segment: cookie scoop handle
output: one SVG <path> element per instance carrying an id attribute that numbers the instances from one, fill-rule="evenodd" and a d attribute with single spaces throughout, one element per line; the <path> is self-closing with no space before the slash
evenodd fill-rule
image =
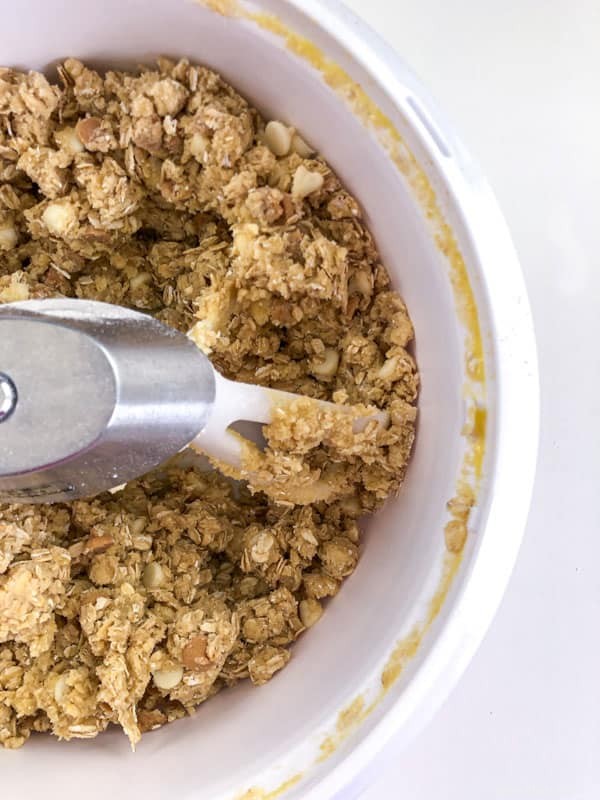
<path id="1" fill-rule="evenodd" d="M 0 502 L 56 502 L 91 496 L 144 474 L 181 450 L 201 432 L 211 413 L 215 397 L 214 371 L 207 358 L 186 336 L 139 312 L 95 301 L 54 299 L 0 305 Z"/>

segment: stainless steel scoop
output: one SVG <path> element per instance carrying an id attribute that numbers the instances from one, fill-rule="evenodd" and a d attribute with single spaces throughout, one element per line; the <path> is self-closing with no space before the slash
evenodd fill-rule
<path id="1" fill-rule="evenodd" d="M 244 441 L 227 428 L 238 420 L 270 423 L 274 408 L 295 399 L 297 395 L 227 380 L 214 371 L 207 357 L 184 335 L 143 314 L 120 307 L 92 301 L 57 299 L 0 305 L 0 502 L 56 502 L 91 496 L 124 483 L 157 466 L 190 444 L 239 469 Z M 373 415 L 385 424 L 385 412 Z"/>

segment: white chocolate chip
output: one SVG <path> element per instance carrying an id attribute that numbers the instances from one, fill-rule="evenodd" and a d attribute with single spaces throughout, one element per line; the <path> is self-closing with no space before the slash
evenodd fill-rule
<path id="1" fill-rule="evenodd" d="M 77 218 L 77 214 L 73 205 L 67 200 L 60 200 L 52 202 L 48 205 L 42 214 L 41 219 L 50 233 L 59 236 L 63 236 L 76 224 Z"/>
<path id="2" fill-rule="evenodd" d="M 300 165 L 295 171 L 292 183 L 292 196 L 298 199 L 302 199 L 312 193 L 321 189 L 324 183 L 323 175 L 319 172 L 307 170 L 304 165 Z"/>
<path id="3" fill-rule="evenodd" d="M 156 589 L 163 583 L 164 577 L 164 571 L 161 565 L 157 562 L 150 562 L 144 567 L 142 578 L 144 585 L 147 589 Z"/>
<path id="4" fill-rule="evenodd" d="M 54 692 L 53 692 L 55 701 L 59 704 L 61 703 L 64 697 L 67 687 L 67 681 L 68 673 L 64 672 L 58 679 L 54 687 Z"/>
<path id="5" fill-rule="evenodd" d="M 275 546 L 275 539 L 271 533 L 264 532 L 259 534 L 256 540 L 252 546 L 250 552 L 253 561 L 258 564 L 266 564 L 269 560 L 272 548 Z"/>
<path id="6" fill-rule="evenodd" d="M 350 495 L 343 498 L 339 501 L 341 507 L 345 512 L 354 516 L 358 515 L 361 510 L 361 505 L 359 499 L 354 496 Z"/>
<path id="7" fill-rule="evenodd" d="M 134 276 L 130 281 L 130 290 L 134 291 L 150 283 L 152 279 L 152 275 L 147 272 L 143 272 Z"/>
<path id="8" fill-rule="evenodd" d="M 18 235 L 16 230 L 12 224 L 2 224 L 0 227 L 0 251 L 8 251 L 12 249 L 16 246 L 18 239 Z"/>
<path id="9" fill-rule="evenodd" d="M 59 147 L 63 150 L 72 155 L 83 152 L 85 148 L 74 127 L 66 127 L 55 132 L 54 137 Z"/>
<path id="10" fill-rule="evenodd" d="M 153 537 L 148 534 L 140 534 L 132 536 L 132 544 L 135 549 L 143 552 L 151 549 L 153 542 Z"/>
<path id="11" fill-rule="evenodd" d="M 166 691 L 173 689 L 181 682 L 183 675 L 183 667 L 178 667 L 170 670 L 158 670 L 153 673 L 153 681 L 156 687 L 161 690 Z"/>
<path id="12" fill-rule="evenodd" d="M 202 162 L 210 141 L 202 134 L 197 132 L 192 135 L 189 144 L 189 150 L 191 154 L 197 161 Z"/>
<path id="13" fill-rule="evenodd" d="M 142 533 L 145 529 L 147 524 L 147 520 L 143 517 L 139 517 L 134 520 L 131 524 L 130 528 L 131 532 L 134 536 Z"/>
<path id="14" fill-rule="evenodd" d="M 324 352 L 317 358 L 320 360 L 315 360 L 312 365 L 312 373 L 318 377 L 332 377 L 337 371 L 340 358 L 338 351 L 331 348 L 326 348 Z"/>
<path id="15" fill-rule="evenodd" d="M 264 136 L 265 143 L 274 155 L 281 157 L 289 153 L 292 141 L 292 137 L 291 130 L 281 122 L 273 120 L 266 125 Z"/>
<path id="16" fill-rule="evenodd" d="M 0 289 L 0 303 L 5 303 L 18 302 L 29 299 L 29 287 L 27 283 L 21 282 L 13 275 L 10 284 L 3 289 Z"/>
<path id="17" fill-rule="evenodd" d="M 299 135 L 296 133 L 292 136 L 291 147 L 292 151 L 303 158 L 308 158 L 315 153 L 315 150 Z"/>
<path id="18" fill-rule="evenodd" d="M 394 356 L 387 359 L 379 370 L 378 373 L 378 377 L 382 380 L 386 381 L 392 379 L 396 370 L 399 360 L 398 356 Z"/>

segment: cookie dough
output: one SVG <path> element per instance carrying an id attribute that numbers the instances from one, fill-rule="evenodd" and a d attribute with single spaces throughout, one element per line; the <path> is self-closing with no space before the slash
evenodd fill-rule
<path id="1" fill-rule="evenodd" d="M 100 74 L 73 58 L 59 66 L 57 85 L 35 72 L 0 69 L 0 302 L 59 296 L 101 300 L 139 309 L 192 336 L 226 377 L 257 383 L 314 398 L 387 410 L 389 427 L 369 423 L 359 431 L 305 399 L 282 410 L 265 430 L 266 451 L 254 451 L 248 483 L 235 483 L 219 472 L 173 463 L 112 493 L 62 506 L 0 505 L 0 744 L 15 749 L 34 732 L 49 732 L 64 739 L 95 736 L 111 724 L 120 724 L 134 746 L 142 734 L 185 715 L 220 690 L 246 678 L 261 686 L 288 663 L 292 641 L 321 618 L 324 601 L 336 594 L 359 560 L 359 517 L 376 509 L 402 483 L 414 436 L 419 373 L 409 350 L 414 331 L 402 299 L 393 290 L 357 203 L 322 158 L 288 123 L 267 120 L 214 71 L 185 61 L 159 60 L 156 69 Z"/>

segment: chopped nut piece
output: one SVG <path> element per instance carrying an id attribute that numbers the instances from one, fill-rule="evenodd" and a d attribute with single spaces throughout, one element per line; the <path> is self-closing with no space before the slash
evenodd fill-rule
<path id="1" fill-rule="evenodd" d="M 317 601 L 313 597 L 300 601 L 299 608 L 300 619 L 305 627 L 310 628 L 319 621 L 323 613 L 323 606 Z"/>
<path id="2" fill-rule="evenodd" d="M 207 652 L 208 640 L 206 636 L 195 636 L 184 648 L 182 654 L 182 660 L 185 667 L 191 670 L 196 670 L 200 669 L 208 663 Z"/>
<path id="3" fill-rule="evenodd" d="M 182 84 L 171 78 L 164 78 L 148 88 L 148 94 L 153 98 L 157 113 L 161 116 L 175 116 L 183 109 L 188 97 L 188 91 Z"/>
<path id="4" fill-rule="evenodd" d="M 87 117 L 78 121 L 76 125 L 76 133 L 81 141 L 89 151 L 106 153 L 115 148 L 117 144 L 110 125 L 107 121 L 97 117 Z"/>
<path id="5" fill-rule="evenodd" d="M 276 672 L 280 670 L 286 665 L 290 658 L 290 651 L 282 648 L 278 648 L 269 646 L 257 649 L 248 663 L 248 670 L 250 678 L 254 684 L 258 686 L 262 685 L 271 679 Z"/>
<path id="6" fill-rule="evenodd" d="M 368 274 L 363 270 L 359 270 L 351 277 L 349 284 L 349 293 L 357 293 L 366 296 L 370 296 L 372 293 L 372 283 Z"/>
<path id="7" fill-rule="evenodd" d="M 147 519 L 143 517 L 139 517 L 131 523 L 131 533 L 135 536 L 143 533 L 148 523 Z"/>
<path id="8" fill-rule="evenodd" d="M 102 120 L 97 117 L 88 117 L 78 121 L 75 130 L 81 142 L 86 145 L 93 141 L 95 134 L 98 132 L 102 125 Z"/>
<path id="9" fill-rule="evenodd" d="M 103 535 L 93 535 L 88 538 L 85 544 L 84 552 L 88 554 L 95 554 L 104 552 L 111 547 L 114 543 L 112 536 L 105 534 Z"/>
<path id="10" fill-rule="evenodd" d="M 343 537 L 335 537 L 331 540 L 327 541 L 322 544 L 319 550 L 319 554 L 326 572 L 335 578 L 341 578 L 345 577 L 353 572 L 356 566 L 358 559 L 358 547 L 348 539 Z"/>
<path id="11" fill-rule="evenodd" d="M 264 325 L 268 322 L 269 318 L 269 313 L 268 304 L 263 301 L 255 301 L 251 307 L 251 314 L 255 322 L 259 325 Z"/>
<path id="12" fill-rule="evenodd" d="M 308 158 L 314 155 L 315 152 L 313 148 L 309 145 L 306 142 L 299 134 L 295 133 L 292 138 L 291 144 L 291 148 L 293 152 L 294 152 L 303 158 Z"/>

